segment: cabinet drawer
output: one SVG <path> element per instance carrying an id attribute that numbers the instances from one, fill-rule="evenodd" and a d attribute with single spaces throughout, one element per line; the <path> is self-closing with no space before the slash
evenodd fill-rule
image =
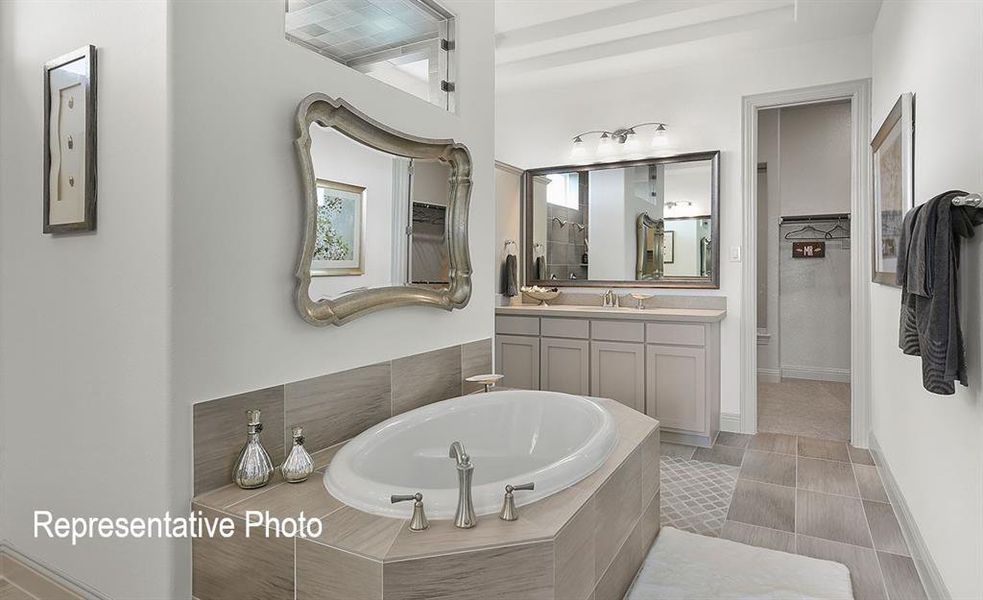
<path id="1" fill-rule="evenodd" d="M 539 318 L 527 316 L 514 316 L 496 315 L 496 333 L 500 334 L 517 335 L 539 335 L 540 331 L 539 326 Z"/>
<path id="2" fill-rule="evenodd" d="M 589 338 L 589 332 L 590 322 L 584 319 L 556 318 L 551 318 L 544 317 L 541 321 L 541 326 L 542 336 L 584 339 Z"/>
<path id="3" fill-rule="evenodd" d="M 600 320 L 595 320 L 591 322 L 591 334 L 593 339 L 614 341 L 631 342 L 643 342 L 645 338 L 644 324 L 640 322 Z"/>
<path id="4" fill-rule="evenodd" d="M 646 323 L 646 342 L 650 343 L 674 345 L 705 346 L 705 330 L 703 325 L 672 323 Z"/>

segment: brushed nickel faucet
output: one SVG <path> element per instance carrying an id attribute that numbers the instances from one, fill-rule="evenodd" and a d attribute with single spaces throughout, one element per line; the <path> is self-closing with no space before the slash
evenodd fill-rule
<path id="1" fill-rule="evenodd" d="M 429 528 L 429 522 L 425 514 L 423 502 L 423 495 L 418 492 L 414 494 L 400 495 L 391 495 L 391 503 L 407 501 L 414 501 L 412 517 L 409 526 L 410 531 L 416 532 L 423 531 Z"/>
<path id="2" fill-rule="evenodd" d="M 460 441 L 454 441 L 451 445 L 449 451 L 449 457 L 455 459 L 459 482 L 459 495 L 454 524 L 457 528 L 472 528 L 477 524 L 473 506 L 472 493 L 471 489 L 474 466 Z"/>
<path id="3" fill-rule="evenodd" d="M 514 491 L 530 490 L 534 490 L 535 486 L 533 482 L 517 485 L 506 485 L 503 506 L 500 512 L 499 519 L 506 521 L 517 521 L 518 515 L 514 500 Z"/>

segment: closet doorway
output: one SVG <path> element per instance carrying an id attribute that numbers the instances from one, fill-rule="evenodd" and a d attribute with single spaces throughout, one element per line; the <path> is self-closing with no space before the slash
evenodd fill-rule
<path id="1" fill-rule="evenodd" d="M 850 442 L 857 447 L 867 447 L 868 318 L 869 266 L 864 248 L 868 248 L 869 112 L 869 80 L 746 97 L 744 101 L 744 208 L 746 217 L 744 231 L 741 430 L 747 433 L 759 431 Z"/>
<path id="2" fill-rule="evenodd" d="M 851 186 L 850 101 L 836 101 L 758 111 L 757 178 L 758 230 L 757 234 L 758 286 L 757 308 L 758 348 L 757 422 L 759 431 L 845 441 L 850 440 L 850 314 Z"/>

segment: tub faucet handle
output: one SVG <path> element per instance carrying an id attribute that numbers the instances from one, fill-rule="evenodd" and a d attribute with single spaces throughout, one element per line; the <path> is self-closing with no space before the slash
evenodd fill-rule
<path id="1" fill-rule="evenodd" d="M 414 532 L 429 529 L 429 523 L 424 511 L 423 495 L 418 492 L 417 493 L 408 495 L 391 495 L 391 503 L 407 501 L 414 501 L 413 512 L 410 522 L 409 529 Z"/>
<path id="2" fill-rule="evenodd" d="M 535 485 L 533 481 L 525 484 L 515 485 L 510 484 L 505 486 L 505 495 L 502 509 L 499 516 L 501 520 L 510 521 L 514 521 L 518 519 L 518 513 L 515 505 L 513 491 L 519 491 L 534 490 Z"/>

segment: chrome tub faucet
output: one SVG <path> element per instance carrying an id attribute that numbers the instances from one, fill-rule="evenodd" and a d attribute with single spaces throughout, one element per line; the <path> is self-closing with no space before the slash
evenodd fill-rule
<path id="1" fill-rule="evenodd" d="M 460 441 L 454 441 L 451 445 L 449 451 L 449 457 L 455 459 L 459 482 L 459 492 L 458 503 L 454 521 L 455 528 L 473 528 L 476 524 L 476 520 L 472 497 L 472 481 L 474 466 Z"/>

